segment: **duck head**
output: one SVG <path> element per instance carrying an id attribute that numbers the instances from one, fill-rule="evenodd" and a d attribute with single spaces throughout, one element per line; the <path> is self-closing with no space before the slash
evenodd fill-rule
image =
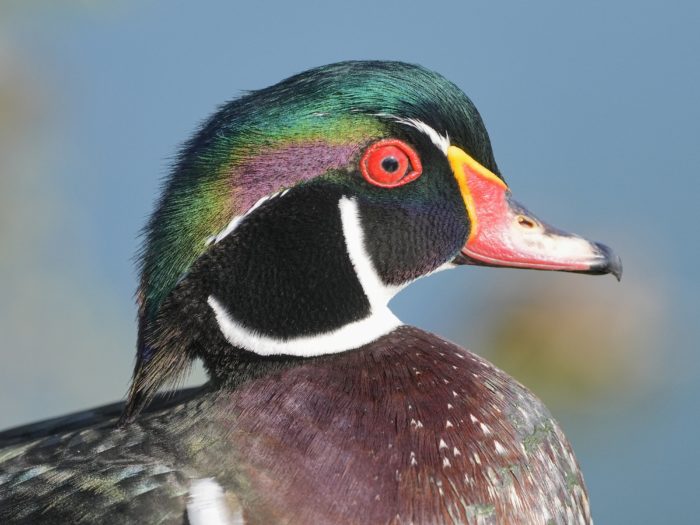
<path id="1" fill-rule="evenodd" d="M 515 201 L 496 164 L 486 129 L 473 103 L 451 81 L 418 66 L 394 62 L 345 62 L 310 70 L 223 106 L 184 147 L 146 231 L 141 270 L 138 356 L 130 400 L 132 413 L 165 382 L 175 380 L 195 357 L 202 358 L 214 380 L 223 380 L 230 362 L 266 356 L 310 356 L 358 348 L 395 329 L 400 323 L 386 307 L 393 294 L 411 282 L 435 271 L 467 264 L 621 275 L 621 261 L 606 246 L 551 228 Z"/>

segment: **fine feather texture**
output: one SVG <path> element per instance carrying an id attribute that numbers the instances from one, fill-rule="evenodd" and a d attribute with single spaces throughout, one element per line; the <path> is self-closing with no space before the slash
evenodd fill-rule
<path id="1" fill-rule="evenodd" d="M 257 361 L 252 368 L 222 362 L 216 375 L 228 378 L 229 383 L 193 392 L 167 409 L 152 407 L 126 428 L 115 429 L 117 410 L 72 417 L 67 428 L 56 421 L 49 429 L 25 429 L 21 438 L 0 436 L 0 522 L 12 524 L 81 523 L 183 523 L 192 481 L 212 478 L 224 493 L 226 509 L 251 523 L 324 524 L 367 523 L 415 523 L 448 524 L 514 523 L 591 524 L 584 483 L 568 442 L 542 403 L 521 385 L 483 359 L 437 337 L 414 328 L 402 327 L 359 350 L 313 358 Z"/>
<path id="2" fill-rule="evenodd" d="M 283 339 L 271 337 L 259 331 L 252 330 L 234 318 L 226 308 L 213 294 L 208 297 L 207 302 L 214 312 L 219 328 L 228 341 L 236 348 L 244 348 L 258 355 L 270 355 L 281 354 L 307 357 L 350 350 L 366 344 L 392 331 L 401 324 L 387 307 L 389 301 L 401 288 L 396 286 L 385 285 L 375 269 L 371 257 L 367 252 L 357 202 L 341 196 L 338 205 L 346 251 L 360 286 L 369 304 L 366 316 L 342 324 L 329 330 Z M 274 323 L 283 324 L 285 320 L 274 314 Z M 313 323 L 318 324 L 321 313 L 317 313 Z M 295 300 L 300 302 L 301 294 L 295 293 Z M 226 274 L 231 278 L 235 278 L 235 273 L 231 272 Z M 321 301 L 309 300 L 317 306 Z M 339 302 L 345 297 L 336 297 Z"/>

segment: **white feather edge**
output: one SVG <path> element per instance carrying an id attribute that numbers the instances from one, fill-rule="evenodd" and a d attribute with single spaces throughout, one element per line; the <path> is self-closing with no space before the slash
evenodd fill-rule
<path id="1" fill-rule="evenodd" d="M 233 517 L 227 504 L 223 488 L 212 478 L 203 478 L 192 481 L 188 494 L 186 506 L 188 522 L 192 525 L 237 525 L 243 523 L 242 517 L 239 512 Z"/>

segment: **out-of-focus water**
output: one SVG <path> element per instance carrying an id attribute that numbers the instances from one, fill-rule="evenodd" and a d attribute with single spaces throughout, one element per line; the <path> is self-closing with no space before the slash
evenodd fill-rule
<path id="1" fill-rule="evenodd" d="M 338 5 L 291 2 L 262 6 L 216 1 L 177 5 L 164 1 L 82 2 L 0 2 L 0 292 L 0 428 L 116 400 L 125 392 L 133 360 L 136 276 L 132 259 L 139 235 L 176 148 L 217 105 L 247 90 L 263 87 L 311 66 L 346 59 L 375 58 L 413 61 L 439 71 L 459 85 L 477 104 L 490 132 L 499 165 L 518 199 L 551 223 L 610 244 L 624 257 L 626 275 L 619 285 L 613 279 L 472 268 L 438 274 L 413 285 L 393 301 L 402 320 L 435 331 L 489 357 L 543 397 L 568 432 L 586 477 L 598 523 L 692 523 L 696 521 L 700 388 L 696 209 L 700 193 L 699 4 L 692 2 L 539 3 L 511 5 L 465 2 L 423 4 L 347 2 Z"/>

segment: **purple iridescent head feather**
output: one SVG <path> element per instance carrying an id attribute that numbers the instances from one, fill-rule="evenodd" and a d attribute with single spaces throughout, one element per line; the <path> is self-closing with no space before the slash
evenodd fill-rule
<path id="1" fill-rule="evenodd" d="M 262 197 L 272 194 L 283 188 L 289 188 L 300 182 L 312 179 L 330 171 L 339 169 L 349 164 L 360 150 L 362 144 L 333 144 L 318 140 L 313 142 L 288 144 L 266 151 L 261 151 L 260 154 L 248 160 L 232 171 L 230 178 L 232 185 L 232 197 L 235 202 L 235 209 L 245 212 Z"/>

